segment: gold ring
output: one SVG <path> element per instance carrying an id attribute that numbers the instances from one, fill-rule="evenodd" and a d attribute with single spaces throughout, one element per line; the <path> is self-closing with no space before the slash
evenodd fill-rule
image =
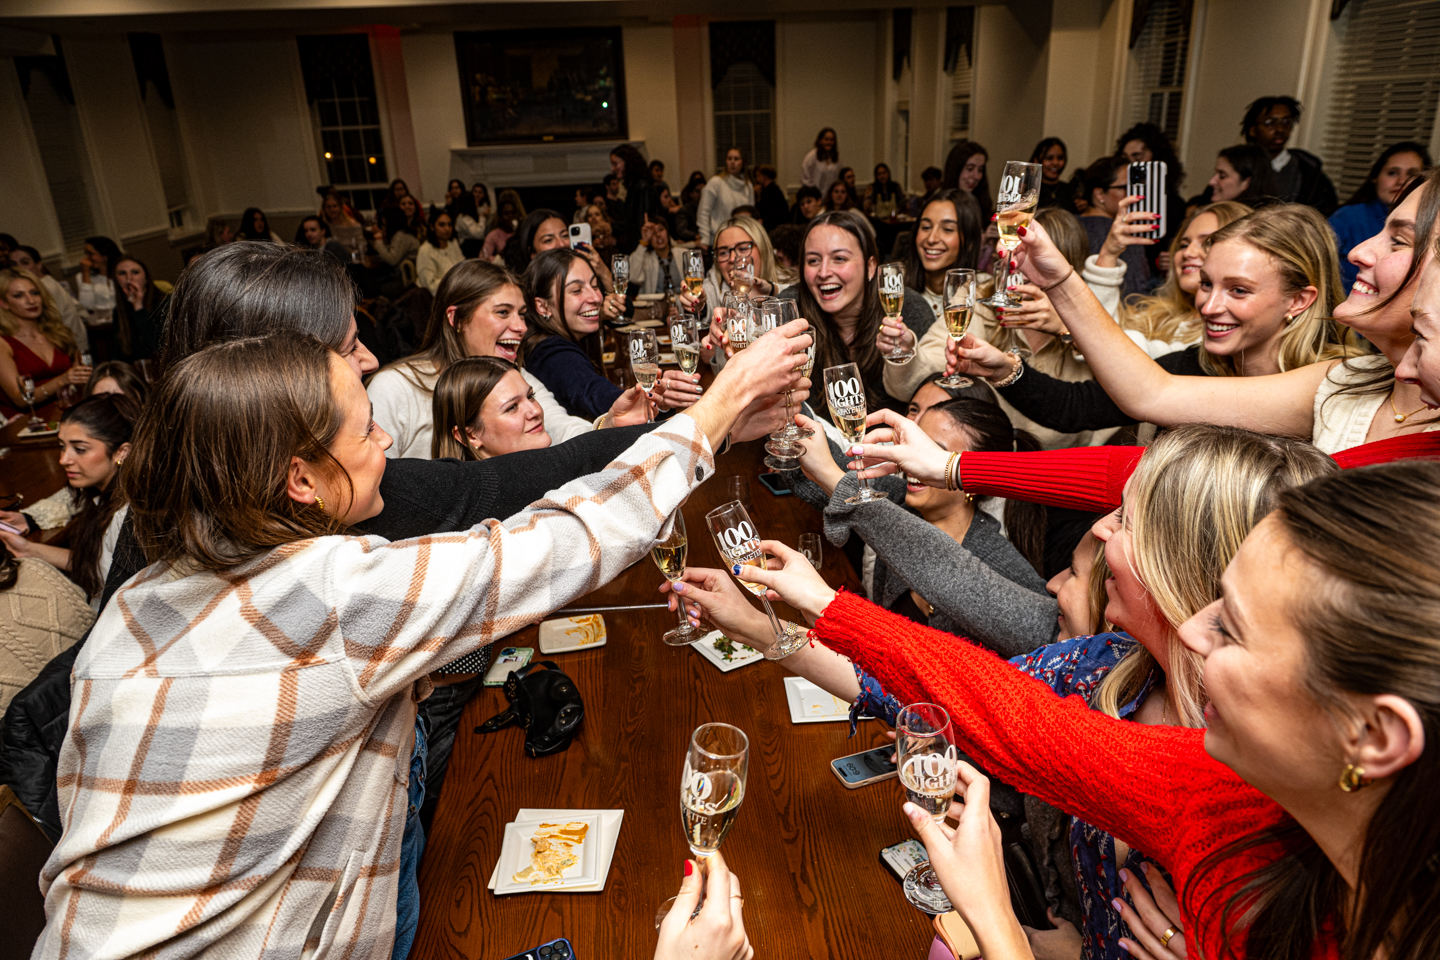
<path id="1" fill-rule="evenodd" d="M 1168 928 L 1160 938 L 1160 945 L 1163 947 L 1168 947 L 1169 942 L 1179 931 L 1172 926 Z"/>

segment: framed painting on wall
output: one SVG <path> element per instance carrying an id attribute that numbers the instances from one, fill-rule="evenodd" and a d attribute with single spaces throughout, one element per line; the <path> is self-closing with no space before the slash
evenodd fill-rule
<path id="1" fill-rule="evenodd" d="M 455 32 L 455 40 L 469 146 L 483 145 L 628 138 L 625 101 L 621 28 L 562 28 Z"/>

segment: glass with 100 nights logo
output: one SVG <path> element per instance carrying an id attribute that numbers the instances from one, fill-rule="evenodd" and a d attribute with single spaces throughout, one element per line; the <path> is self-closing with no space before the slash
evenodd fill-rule
<path id="1" fill-rule="evenodd" d="M 706 521 L 722 559 L 741 586 L 761 600 L 775 635 L 775 643 L 764 652 L 765 658 L 773 660 L 782 659 L 804 647 L 807 642 L 807 632 L 793 624 L 782 627 L 765 595 L 767 590 L 763 585 L 739 579 L 739 568 L 750 565 L 765 570 L 766 558 L 760 546 L 761 538 L 743 505 L 737 500 L 718 507 L 706 514 Z"/>

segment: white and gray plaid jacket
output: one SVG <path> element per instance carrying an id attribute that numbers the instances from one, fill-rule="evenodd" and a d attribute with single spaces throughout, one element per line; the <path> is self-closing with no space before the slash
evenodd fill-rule
<path id="1" fill-rule="evenodd" d="M 607 581 L 644 554 L 685 497 L 715 469 L 709 444 L 692 419 L 682 414 L 644 437 L 602 472 L 573 481 L 503 523 L 491 520 L 468 531 L 389 543 L 377 537 L 332 536 L 289 544 L 233 570 L 184 576 L 162 564 L 138 573 L 109 603 L 74 667 L 70 727 L 60 756 L 58 777 L 64 834 L 41 875 L 48 923 L 33 956 L 76 958 L 219 956 L 389 958 L 392 949 L 416 681 L 443 664 L 535 621 Z"/>

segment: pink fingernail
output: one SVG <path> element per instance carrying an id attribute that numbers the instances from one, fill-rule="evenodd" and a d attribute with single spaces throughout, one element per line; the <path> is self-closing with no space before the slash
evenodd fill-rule
<path id="1" fill-rule="evenodd" d="M 852 446 L 848 451 L 848 454 L 852 456 L 859 456 L 863 454 L 863 446 L 857 444 Z"/>
<path id="2" fill-rule="evenodd" d="M 1130 876 L 1127 870 L 1123 869 L 1119 871 L 1119 876 L 1123 882 L 1129 882 Z"/>
<path id="3" fill-rule="evenodd" d="M 1117 912 L 1121 912 L 1123 908 L 1123 902 L 1118 898 L 1112 901 L 1112 906 Z"/>

